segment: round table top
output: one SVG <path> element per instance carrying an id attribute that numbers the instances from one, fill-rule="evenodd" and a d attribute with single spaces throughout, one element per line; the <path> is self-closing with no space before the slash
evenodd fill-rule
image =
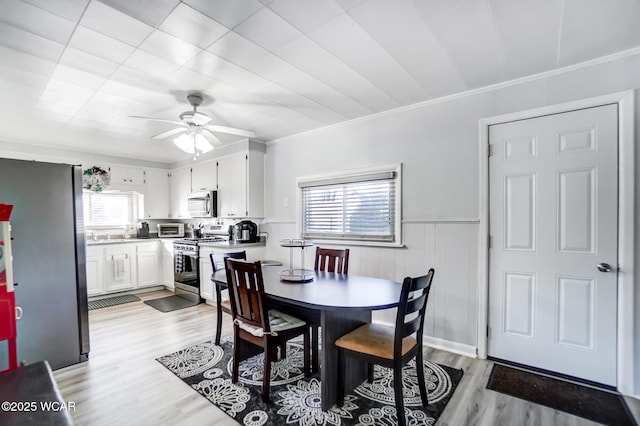
<path id="1" fill-rule="evenodd" d="M 345 274 L 341 274 L 316 271 L 312 281 L 302 283 L 282 281 L 279 277 L 283 267 L 271 266 L 262 267 L 265 294 L 268 298 L 282 301 L 304 307 L 323 310 L 350 309 L 378 310 L 396 307 L 399 301 L 401 288 L 401 283 L 385 279 Z M 215 281 L 226 285 L 226 270 L 221 270 L 212 275 Z"/>

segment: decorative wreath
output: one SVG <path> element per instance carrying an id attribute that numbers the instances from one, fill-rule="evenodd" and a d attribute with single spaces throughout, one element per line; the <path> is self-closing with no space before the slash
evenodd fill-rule
<path id="1" fill-rule="evenodd" d="M 107 189 L 110 183 L 110 177 L 109 172 L 104 170 L 100 167 L 94 166 L 83 171 L 83 188 L 89 190 L 99 193 Z"/>

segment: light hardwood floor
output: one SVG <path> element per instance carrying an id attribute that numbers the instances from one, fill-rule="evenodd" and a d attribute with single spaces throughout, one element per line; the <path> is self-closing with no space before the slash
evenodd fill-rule
<path id="1" fill-rule="evenodd" d="M 55 371 L 56 380 L 65 400 L 75 402 L 76 410 L 71 413 L 77 425 L 237 425 L 234 421 L 158 363 L 156 358 L 200 342 L 215 339 L 215 308 L 204 304 L 168 313 L 162 313 L 141 302 L 134 302 L 122 305 L 90 311 L 91 349 L 89 361 Z M 484 389 L 493 363 L 428 348 L 425 353 L 427 359 L 464 370 L 464 376 L 453 397 L 438 421 L 438 425 L 586 425 L 595 424 L 577 417 Z M 167 292 L 153 292 L 139 295 L 143 300 L 171 294 Z M 628 404 L 640 419 L 640 401 L 631 399 Z M 226 315 L 222 334 L 230 333 L 230 320 Z"/>

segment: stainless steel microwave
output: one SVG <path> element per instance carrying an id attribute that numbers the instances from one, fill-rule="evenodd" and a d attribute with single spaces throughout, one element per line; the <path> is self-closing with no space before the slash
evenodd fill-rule
<path id="1" fill-rule="evenodd" d="M 217 191 L 203 191 L 199 192 L 194 192 L 188 195 L 188 213 L 190 217 L 198 218 L 217 217 Z"/>
<path id="2" fill-rule="evenodd" d="M 184 237 L 184 223 L 163 223 L 157 225 L 158 231 L 158 238 L 180 238 Z"/>

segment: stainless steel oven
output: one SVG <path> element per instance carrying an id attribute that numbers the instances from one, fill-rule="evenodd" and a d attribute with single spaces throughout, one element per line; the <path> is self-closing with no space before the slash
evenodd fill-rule
<path id="1" fill-rule="evenodd" d="M 201 302 L 200 295 L 198 249 L 197 240 L 182 239 L 174 241 L 173 245 L 174 253 L 174 278 L 175 294 L 186 299 Z"/>

